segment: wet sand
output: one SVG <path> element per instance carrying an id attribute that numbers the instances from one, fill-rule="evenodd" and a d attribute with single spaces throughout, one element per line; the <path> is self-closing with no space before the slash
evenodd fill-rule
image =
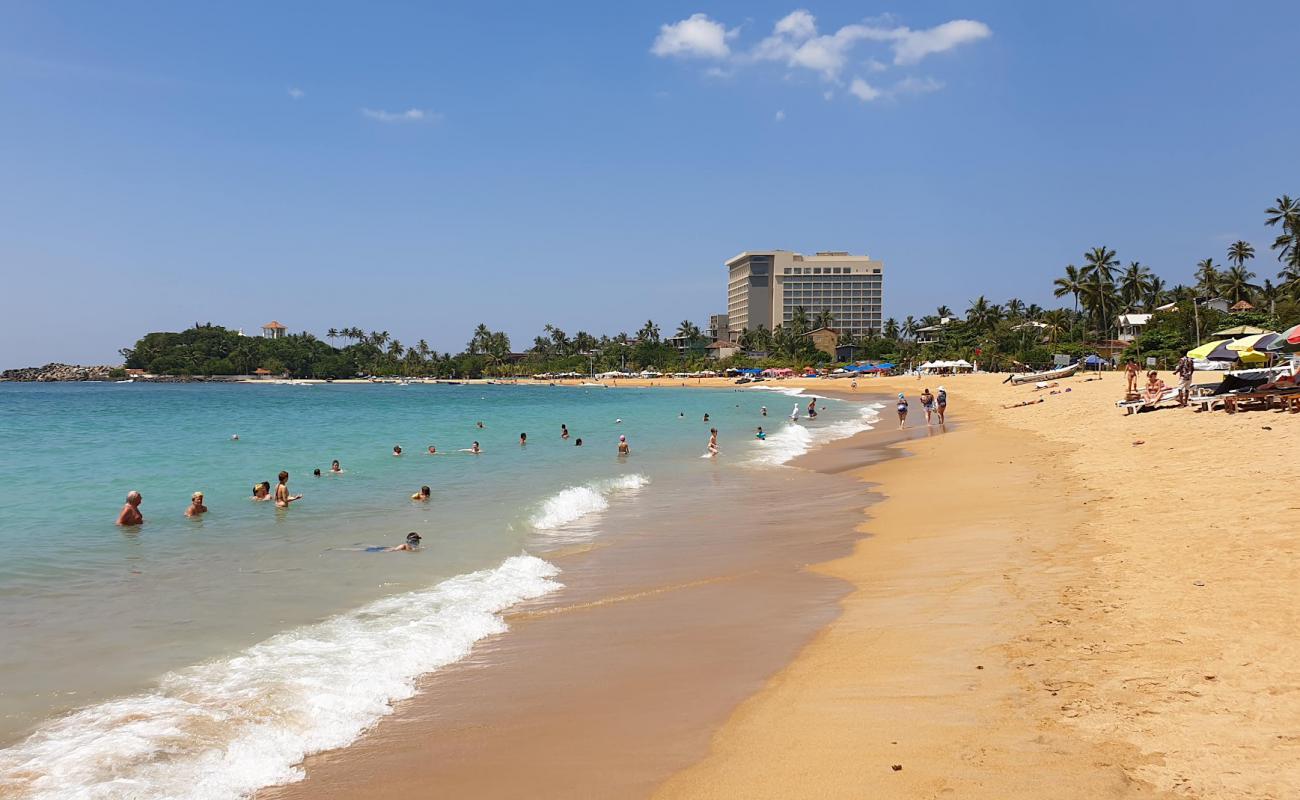
<path id="1" fill-rule="evenodd" d="M 648 796 L 663 780 L 707 755 L 711 734 L 745 698 L 756 693 L 839 613 L 838 601 L 851 588 L 843 581 L 809 571 L 807 565 L 847 554 L 861 534 L 854 530 L 871 496 L 855 478 L 790 470 L 726 468 L 730 473 L 687 497 L 665 498 L 637 510 L 635 519 L 619 518 L 617 536 L 547 558 L 561 567 L 564 592 L 507 617 L 512 631 L 481 644 L 469 659 L 425 678 L 418 693 L 351 747 L 307 760 L 305 781 L 260 792 L 258 798 L 399 798 L 414 797 L 547 798 Z M 876 458 L 889 456 L 882 446 L 893 435 L 871 431 L 852 445 Z"/>

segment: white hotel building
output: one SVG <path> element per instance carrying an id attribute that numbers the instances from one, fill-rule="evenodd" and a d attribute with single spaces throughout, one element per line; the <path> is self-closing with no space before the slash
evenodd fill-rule
<path id="1" fill-rule="evenodd" d="M 883 262 L 838 251 L 819 252 L 812 256 L 781 250 L 743 252 L 725 262 L 729 272 L 727 317 L 730 335 L 734 340 L 746 329 L 755 330 L 760 324 L 770 329 L 790 321 L 795 308 L 802 307 L 811 320 L 824 310 L 831 312 L 834 328 L 840 332 L 858 335 L 881 329 Z"/>

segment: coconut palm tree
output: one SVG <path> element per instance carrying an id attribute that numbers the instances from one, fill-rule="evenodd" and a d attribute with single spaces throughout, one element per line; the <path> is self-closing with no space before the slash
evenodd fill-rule
<path id="1" fill-rule="evenodd" d="M 654 343 L 659 343 L 661 336 L 661 332 L 660 327 L 651 320 L 648 320 L 637 333 L 637 338 L 642 340 Z"/>
<path id="2" fill-rule="evenodd" d="M 1166 293 L 1166 282 L 1158 276 L 1152 275 L 1143 301 L 1145 310 L 1149 312 L 1163 304 Z"/>
<path id="3" fill-rule="evenodd" d="M 940 318 L 950 318 L 954 316 L 952 309 L 945 305 L 939 305 L 936 311 L 936 316 Z"/>
<path id="4" fill-rule="evenodd" d="M 1071 319 L 1070 312 L 1065 309 L 1056 309 L 1045 312 L 1042 317 L 1042 322 L 1048 326 L 1045 331 L 1048 337 L 1049 343 L 1055 344 L 1059 335 L 1071 324 Z"/>
<path id="5" fill-rule="evenodd" d="M 919 326 L 913 315 L 908 315 L 903 322 L 901 328 L 901 333 L 903 337 L 910 339 L 914 337 Z"/>
<path id="6" fill-rule="evenodd" d="M 970 304 L 966 313 L 966 321 L 978 330 L 985 330 L 991 328 L 999 319 L 1001 315 L 1000 307 L 990 304 L 982 294 Z"/>
<path id="7" fill-rule="evenodd" d="M 1278 260 L 1286 265 L 1300 270 L 1300 202 L 1286 195 L 1276 199 L 1274 205 L 1266 210 L 1266 226 L 1280 226 L 1281 232 L 1269 248 L 1278 251 Z"/>
<path id="8" fill-rule="evenodd" d="M 1255 251 L 1252 245 L 1242 240 L 1238 240 L 1229 246 L 1227 253 L 1228 260 L 1236 266 L 1242 267 L 1246 261 L 1255 258 Z"/>
<path id="9" fill-rule="evenodd" d="M 1005 312 L 1008 319 L 1018 319 L 1023 316 L 1025 308 L 1024 304 L 1020 299 L 1012 297 L 1005 305 Z"/>
<path id="10" fill-rule="evenodd" d="M 831 311 L 827 309 L 823 309 L 815 315 L 812 325 L 813 329 L 826 328 L 832 328 L 834 323 L 834 316 Z"/>
<path id="11" fill-rule="evenodd" d="M 1153 277 L 1150 269 L 1135 261 L 1130 263 L 1121 276 L 1119 282 L 1119 292 L 1123 305 L 1127 308 L 1132 308 L 1136 306 L 1148 295 Z"/>
<path id="12" fill-rule="evenodd" d="M 1234 303 L 1238 302 L 1251 296 L 1259 287 L 1250 282 L 1256 274 L 1240 266 L 1233 266 L 1221 275 L 1220 290 L 1224 295 Z"/>
<path id="13" fill-rule="evenodd" d="M 678 327 L 675 336 L 678 338 L 682 338 L 686 339 L 688 347 L 694 344 L 701 336 L 701 331 L 699 327 L 689 320 L 683 320 Z"/>
<path id="14" fill-rule="evenodd" d="M 1053 293 L 1054 297 L 1059 298 L 1069 295 L 1073 296 L 1074 310 L 1077 314 L 1083 282 L 1080 270 L 1075 265 L 1071 264 L 1066 266 L 1064 275 L 1055 279 L 1053 283 L 1054 288 Z"/>
<path id="15" fill-rule="evenodd" d="M 1197 282 L 1196 287 L 1201 297 L 1213 298 L 1219 295 L 1222 291 L 1220 287 L 1221 279 L 1220 271 L 1211 257 L 1198 262 L 1194 276 Z"/>
<path id="16" fill-rule="evenodd" d="M 1267 305 L 1270 315 L 1276 314 L 1276 301 L 1284 296 L 1284 290 L 1282 286 L 1274 285 L 1269 279 L 1265 279 L 1259 288 L 1258 293 L 1261 303 Z"/>
<path id="17" fill-rule="evenodd" d="M 900 333 L 900 327 L 896 319 L 891 317 L 886 320 L 883 327 L 883 337 L 892 341 L 897 341 Z"/>

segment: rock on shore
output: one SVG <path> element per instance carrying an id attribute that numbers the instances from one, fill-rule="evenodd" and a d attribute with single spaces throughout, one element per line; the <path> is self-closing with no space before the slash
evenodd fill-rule
<path id="1" fill-rule="evenodd" d="M 98 365 L 92 366 L 71 365 L 60 363 L 52 363 L 39 367 L 30 367 L 0 371 L 0 380 L 20 382 L 85 381 L 100 381 L 109 379 L 111 370 L 121 369 L 121 366 Z"/>

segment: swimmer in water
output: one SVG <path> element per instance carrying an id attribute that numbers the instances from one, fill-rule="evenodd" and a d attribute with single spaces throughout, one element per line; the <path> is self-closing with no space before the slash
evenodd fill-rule
<path id="1" fill-rule="evenodd" d="M 322 475 L 321 471 L 318 467 L 313 470 L 313 476 L 316 477 L 321 477 Z"/>
<path id="2" fill-rule="evenodd" d="M 482 429 L 485 427 L 483 422 L 479 420 L 476 424 L 478 429 Z"/>
<path id="3" fill-rule="evenodd" d="M 407 534 L 404 544 L 390 547 L 384 546 L 370 546 L 362 548 L 338 548 L 341 549 L 372 553 L 379 552 L 412 552 L 418 549 L 420 545 L 421 538 L 419 534 L 415 532 L 411 532 Z"/>
<path id="4" fill-rule="evenodd" d="M 709 413 L 705 413 L 703 416 L 703 421 L 707 423 L 708 422 L 710 421 Z"/>
<path id="5" fill-rule="evenodd" d="M 239 435 L 237 434 L 232 434 L 231 439 L 233 441 L 238 441 L 239 439 Z"/>
<path id="6" fill-rule="evenodd" d="M 142 524 L 144 520 L 141 511 L 138 509 L 142 502 L 142 495 L 137 491 L 132 490 L 128 493 L 125 503 L 117 519 L 116 524 L 120 526 L 134 526 Z"/>
<path id="7" fill-rule="evenodd" d="M 286 508 L 293 502 L 302 499 L 303 495 L 290 495 L 287 486 L 289 476 L 288 472 L 282 470 L 278 476 L 278 484 L 275 491 L 275 503 L 277 507 Z"/>
<path id="8" fill-rule="evenodd" d="M 526 446 L 527 442 L 527 434 L 521 432 L 519 442 L 520 446 Z"/>
<path id="9" fill-rule="evenodd" d="M 816 398 L 810 399 L 807 411 L 807 416 L 811 419 L 816 418 L 817 414 L 816 405 Z"/>
<path id="10" fill-rule="evenodd" d="M 396 445 L 393 447 L 392 456 L 402 456 L 402 449 L 400 445 Z"/>
<path id="11" fill-rule="evenodd" d="M 630 455 L 630 448 L 626 439 L 626 436 L 621 435 L 619 438 L 618 449 L 618 455 Z"/>
<path id="12" fill-rule="evenodd" d="M 437 454 L 436 446 L 432 445 L 428 445 L 427 452 L 429 454 Z"/>
<path id="13" fill-rule="evenodd" d="M 195 517 L 201 515 L 209 511 L 204 503 L 204 496 L 202 492 L 194 492 L 192 498 L 190 506 L 185 510 L 185 517 Z"/>
<path id="14" fill-rule="evenodd" d="M 581 447 L 583 445 L 583 441 L 580 437 L 575 440 L 575 446 Z"/>
<path id="15" fill-rule="evenodd" d="M 616 418 L 615 423 L 616 424 L 620 424 L 624 421 L 620 418 Z"/>
<path id="16" fill-rule="evenodd" d="M 757 429 L 757 432 L 755 438 L 761 440 L 766 440 L 766 435 L 762 427 L 760 425 Z"/>
<path id="17" fill-rule="evenodd" d="M 563 424 L 561 426 L 561 436 L 562 440 L 567 440 L 570 436 L 567 425 Z"/>
<path id="18" fill-rule="evenodd" d="M 767 417 L 766 416 L 768 415 L 766 406 L 762 406 L 764 407 L 761 407 L 761 416 Z"/>
<path id="19" fill-rule="evenodd" d="M 340 462 L 337 460 L 333 460 L 331 464 L 330 473 L 342 473 Z"/>
<path id="20" fill-rule="evenodd" d="M 710 456 L 714 456 L 718 455 L 719 451 L 717 439 L 718 433 L 716 428 L 710 428 L 710 439 L 708 445 L 708 449 Z"/>
<path id="21" fill-rule="evenodd" d="M 481 453 L 480 445 L 478 441 L 474 441 L 469 449 L 463 450 L 461 452 L 466 452 L 477 455 Z"/>
<path id="22" fill-rule="evenodd" d="M 424 485 L 415 493 L 411 495 L 411 501 L 426 502 L 430 500 L 431 494 L 431 490 L 428 485 Z"/>
<path id="23" fill-rule="evenodd" d="M 254 485 L 252 497 L 253 501 L 266 501 L 271 499 L 271 488 L 269 482 L 264 482 Z"/>

